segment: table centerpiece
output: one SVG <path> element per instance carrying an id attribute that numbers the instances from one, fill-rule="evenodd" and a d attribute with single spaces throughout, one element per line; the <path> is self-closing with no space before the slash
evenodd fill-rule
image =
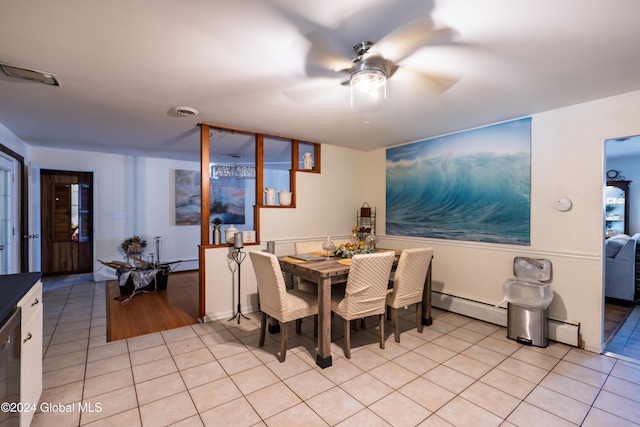
<path id="1" fill-rule="evenodd" d="M 356 243 L 351 243 L 341 244 L 334 250 L 333 255 L 336 257 L 351 258 L 355 255 L 362 254 L 367 254 L 375 252 L 375 249 L 370 248 L 365 246 L 363 241 Z"/>

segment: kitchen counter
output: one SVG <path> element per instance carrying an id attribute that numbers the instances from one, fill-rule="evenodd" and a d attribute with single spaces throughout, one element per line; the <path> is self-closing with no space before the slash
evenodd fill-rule
<path id="1" fill-rule="evenodd" d="M 11 312 L 15 308 L 17 304 L 41 278 L 42 274 L 39 272 L 35 272 L 31 273 L 27 273 L 4 275 L 0 275 L 0 321 L 4 320 Z"/>

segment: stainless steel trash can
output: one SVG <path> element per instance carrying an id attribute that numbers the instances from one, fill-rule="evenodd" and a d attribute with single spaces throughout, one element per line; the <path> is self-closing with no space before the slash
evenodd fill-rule
<path id="1" fill-rule="evenodd" d="M 553 292 L 547 283 L 551 278 L 551 264 L 549 260 L 532 258 L 516 257 L 514 261 L 514 271 L 515 279 L 507 279 L 503 284 L 505 299 L 508 303 L 507 337 L 522 344 L 543 347 L 548 346 L 546 310 L 553 298 Z"/>
<path id="2" fill-rule="evenodd" d="M 546 308 L 527 308 L 510 303 L 508 303 L 507 337 L 516 341 L 522 344 L 540 347 L 547 347 L 548 343 L 547 332 Z"/>

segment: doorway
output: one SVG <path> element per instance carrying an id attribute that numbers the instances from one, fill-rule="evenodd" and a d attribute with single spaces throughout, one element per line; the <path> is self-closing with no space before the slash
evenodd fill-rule
<path id="1" fill-rule="evenodd" d="M 15 232 L 16 211 L 17 207 L 15 193 L 15 174 L 12 160 L 4 156 L 0 155 L 0 275 L 9 274 L 17 272 L 17 268 L 16 264 L 19 257 L 19 252 L 17 248 Z"/>
<path id="2" fill-rule="evenodd" d="M 603 232 L 604 239 L 618 239 L 618 242 L 606 242 L 603 261 L 605 282 L 603 286 L 604 324 L 604 333 L 603 337 L 605 354 L 640 361 L 640 328 L 637 327 L 640 308 L 637 304 L 640 294 L 640 244 L 629 238 L 640 232 L 640 171 L 638 167 L 640 163 L 640 135 L 605 140 L 605 178 Z M 617 256 L 614 252 L 617 247 L 625 247 L 625 251 L 619 251 Z M 635 253 L 628 251 L 635 249 Z"/>
<path id="3" fill-rule="evenodd" d="M 51 170 L 42 170 L 40 178 L 41 186 L 41 209 L 42 275 L 50 275 L 88 273 L 93 272 L 93 173 Z"/>
<path id="4" fill-rule="evenodd" d="M 29 265 L 28 246 L 24 240 L 31 237 L 26 235 L 28 220 L 28 213 L 25 201 L 28 197 L 24 164 L 24 158 L 18 154 L 4 146 L 0 144 L 0 274 L 11 274 L 29 271 Z"/>

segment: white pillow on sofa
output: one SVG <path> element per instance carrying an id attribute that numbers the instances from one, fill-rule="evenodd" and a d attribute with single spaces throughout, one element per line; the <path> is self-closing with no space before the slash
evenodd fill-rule
<path id="1" fill-rule="evenodd" d="M 630 237 L 625 234 L 619 234 L 609 238 L 605 242 L 605 256 L 608 258 L 614 258 L 622 248 L 626 244 Z"/>

